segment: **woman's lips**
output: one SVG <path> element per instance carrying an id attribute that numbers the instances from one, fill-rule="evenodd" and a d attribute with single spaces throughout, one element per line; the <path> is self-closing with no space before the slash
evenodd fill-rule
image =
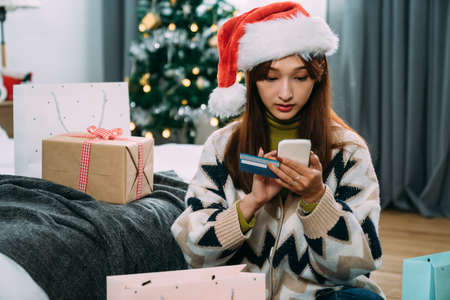
<path id="1" fill-rule="evenodd" d="M 277 109 L 281 112 L 288 112 L 292 110 L 294 106 L 295 105 L 282 105 L 278 104 L 277 106 L 276 104 Z"/>

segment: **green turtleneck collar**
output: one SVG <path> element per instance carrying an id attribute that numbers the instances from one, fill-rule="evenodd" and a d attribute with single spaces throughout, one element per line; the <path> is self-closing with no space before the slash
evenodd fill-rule
<path id="1" fill-rule="evenodd" d="M 270 150 L 277 150 L 278 142 L 285 139 L 293 139 L 298 138 L 298 129 L 300 122 L 300 116 L 298 115 L 288 120 L 281 120 L 272 115 L 267 109 L 265 113 L 269 128 L 270 142 Z"/>

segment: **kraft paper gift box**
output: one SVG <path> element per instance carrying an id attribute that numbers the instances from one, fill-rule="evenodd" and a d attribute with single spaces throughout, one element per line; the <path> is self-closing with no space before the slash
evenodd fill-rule
<path id="1" fill-rule="evenodd" d="M 104 140 L 96 140 L 92 142 L 91 147 L 85 192 L 100 201 L 121 204 L 130 202 L 136 199 L 139 186 L 138 170 L 139 160 L 138 143 L 142 143 L 142 180 L 140 197 L 147 195 L 153 191 L 153 139 L 149 138 L 130 137 L 126 139 Z M 42 178 L 60 184 L 80 190 L 79 186 L 82 145 L 88 138 L 75 137 L 64 135 L 59 135 L 42 140 Z"/>
<path id="2" fill-rule="evenodd" d="M 236 265 L 229 266 L 173 271 L 126 275 L 107 276 L 107 300 L 141 300 L 156 299 L 173 300 L 177 299 L 190 300 L 199 300 L 203 299 L 208 300 L 265 300 L 265 274 L 261 273 L 253 273 L 241 272 L 247 265 Z"/>
<path id="3" fill-rule="evenodd" d="M 402 299 L 405 300 L 423 299 L 432 300 L 446 300 L 450 299 L 450 251 L 439 253 L 418 257 L 411 258 L 403 260 L 402 289 Z"/>

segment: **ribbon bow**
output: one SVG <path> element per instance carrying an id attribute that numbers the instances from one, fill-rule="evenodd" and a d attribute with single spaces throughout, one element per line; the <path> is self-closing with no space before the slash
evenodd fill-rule
<path id="1" fill-rule="evenodd" d="M 92 135 L 92 137 L 106 140 L 110 140 L 115 139 L 120 136 L 122 135 L 123 131 L 121 128 L 116 128 L 109 130 L 110 129 L 101 128 L 97 128 L 97 127 L 93 125 L 87 128 L 87 132 Z"/>
<path id="2" fill-rule="evenodd" d="M 90 156 L 92 143 L 101 140 L 112 140 L 116 139 L 123 140 L 133 140 L 125 137 L 120 137 L 124 131 L 120 128 L 108 129 L 102 128 L 98 128 L 93 125 L 87 128 L 88 135 L 71 134 L 67 134 L 68 136 L 77 137 L 81 137 L 89 139 L 82 143 L 82 147 L 80 165 L 80 171 L 78 189 L 81 191 L 86 192 L 88 181 L 88 175 L 90 160 Z M 141 141 L 137 141 L 138 149 L 138 169 L 137 176 L 136 199 L 141 198 L 142 194 L 143 166 L 143 146 Z"/>

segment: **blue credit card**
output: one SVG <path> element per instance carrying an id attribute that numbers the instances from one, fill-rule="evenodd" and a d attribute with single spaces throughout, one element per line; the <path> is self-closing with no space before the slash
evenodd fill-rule
<path id="1" fill-rule="evenodd" d="M 240 155 L 240 170 L 245 172 L 257 174 L 269 177 L 278 178 L 278 176 L 271 171 L 268 166 L 268 163 L 272 163 L 274 165 L 279 168 L 280 162 L 276 160 L 269 159 L 248 154 L 242 153 Z"/>

